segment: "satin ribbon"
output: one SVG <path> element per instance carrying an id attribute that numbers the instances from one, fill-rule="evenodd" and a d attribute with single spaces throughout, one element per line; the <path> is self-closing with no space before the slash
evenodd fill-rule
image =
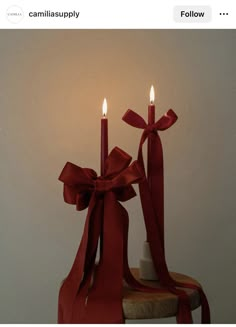
<path id="1" fill-rule="evenodd" d="M 147 138 L 152 138 L 152 149 L 154 149 L 151 159 L 151 164 L 150 175 L 148 176 L 149 182 L 145 178 L 139 185 L 140 195 L 144 217 L 147 233 L 147 239 L 149 243 L 155 269 L 160 279 L 161 286 L 165 289 L 178 296 L 179 301 L 177 319 L 177 323 L 193 323 L 191 313 L 190 300 L 186 292 L 176 287 L 190 288 L 198 290 L 202 307 L 202 323 L 210 323 L 210 313 L 208 301 L 201 287 L 190 283 L 184 283 L 174 280 L 169 273 L 166 262 L 164 247 L 164 191 L 163 154 L 161 142 L 158 131 L 164 131 L 173 125 L 177 121 L 177 116 L 172 109 L 171 109 L 154 124 L 148 125 L 143 118 L 133 111 L 129 109 L 122 118 L 125 122 L 134 127 L 143 129 L 138 151 L 138 158 L 143 170 L 145 170 L 143 156 L 142 148 Z"/>
<path id="2" fill-rule="evenodd" d="M 99 178 L 94 170 L 80 167 L 68 162 L 65 166 L 59 178 L 64 184 L 64 199 L 67 203 L 76 205 L 77 210 L 82 210 L 88 207 L 88 211 L 83 234 L 75 259 L 69 274 L 63 282 L 59 293 L 58 318 L 58 323 L 123 323 L 122 303 L 123 283 L 123 277 L 137 289 L 148 290 L 149 288 L 138 283 L 133 277 L 128 267 L 127 250 L 128 226 L 128 215 L 126 209 L 118 202 L 128 200 L 136 195 L 131 184 L 140 182 L 144 177 L 142 169 L 137 161 L 130 164 L 132 158 L 126 153 L 117 147 L 112 150 L 105 163 L 105 175 Z M 99 239 L 102 239 L 100 259 L 97 265 L 95 261 Z"/>

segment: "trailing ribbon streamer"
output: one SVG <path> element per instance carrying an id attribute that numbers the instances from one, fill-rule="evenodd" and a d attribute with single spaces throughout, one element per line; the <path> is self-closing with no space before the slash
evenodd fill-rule
<path id="1" fill-rule="evenodd" d="M 94 170 L 80 167 L 68 162 L 65 166 L 59 178 L 64 184 L 64 198 L 65 202 L 76 205 L 77 210 L 82 210 L 88 207 L 88 211 L 83 234 L 75 259 L 69 274 L 63 282 L 59 293 L 58 318 L 58 323 L 123 323 L 122 303 L 123 283 L 123 277 L 137 289 L 148 290 L 150 289 L 138 283 L 133 277 L 128 267 L 127 250 L 128 224 L 128 215 L 126 209 L 117 201 L 126 201 L 135 196 L 136 194 L 131 184 L 140 182 L 144 178 L 144 173 L 137 161 L 129 165 L 132 158 L 126 153 L 117 147 L 112 150 L 105 163 L 105 175 L 99 178 Z M 99 263 L 95 264 L 99 238 L 102 238 Z"/>
<path id="2" fill-rule="evenodd" d="M 160 285 L 172 293 L 177 295 L 179 299 L 179 304 L 177 316 L 177 323 L 192 323 L 191 309 L 189 297 L 185 291 L 175 288 L 180 287 L 194 289 L 198 290 L 200 297 L 202 308 L 202 323 L 210 323 L 210 312 L 207 299 L 201 287 L 190 283 L 184 283 L 178 282 L 171 277 L 168 270 L 165 257 L 164 242 L 164 185 L 163 162 L 163 154 L 161 142 L 158 131 L 164 131 L 173 125 L 177 121 L 177 116 L 172 109 L 171 109 L 154 124 L 148 125 L 143 118 L 133 111 L 129 109 L 122 118 L 125 122 L 134 127 L 139 128 L 144 130 L 139 144 L 138 154 L 138 158 L 143 170 L 145 170 L 143 156 L 142 148 L 147 138 L 152 137 L 152 147 L 154 150 L 151 159 L 149 181 L 149 185 L 146 177 L 139 185 L 140 194 L 147 234 L 147 240 L 149 243 L 154 265 L 156 272 L 160 279 Z"/>

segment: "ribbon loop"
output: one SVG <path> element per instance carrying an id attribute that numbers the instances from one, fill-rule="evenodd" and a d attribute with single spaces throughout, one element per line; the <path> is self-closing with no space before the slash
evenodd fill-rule
<path id="1" fill-rule="evenodd" d="M 137 128 L 144 129 L 146 128 L 147 124 L 143 118 L 135 112 L 133 110 L 129 109 L 127 111 L 121 119 L 130 125 Z"/>
<path id="2" fill-rule="evenodd" d="M 113 176 L 118 174 L 128 167 L 132 159 L 132 158 L 129 154 L 125 152 L 121 149 L 117 147 L 115 147 L 110 153 L 105 163 L 105 178 L 112 178 Z"/>
<path id="3" fill-rule="evenodd" d="M 154 124 L 157 131 L 158 130 L 163 131 L 169 128 L 177 121 L 178 117 L 175 112 L 171 109 L 170 109 Z"/>

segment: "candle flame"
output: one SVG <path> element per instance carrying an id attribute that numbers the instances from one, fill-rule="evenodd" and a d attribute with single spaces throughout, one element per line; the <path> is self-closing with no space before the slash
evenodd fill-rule
<path id="1" fill-rule="evenodd" d="M 107 102 L 106 98 L 104 98 L 102 110 L 104 118 L 107 114 Z"/>
<path id="2" fill-rule="evenodd" d="M 150 91 L 150 102 L 153 103 L 154 103 L 155 98 L 155 94 L 153 85 L 152 84 Z"/>

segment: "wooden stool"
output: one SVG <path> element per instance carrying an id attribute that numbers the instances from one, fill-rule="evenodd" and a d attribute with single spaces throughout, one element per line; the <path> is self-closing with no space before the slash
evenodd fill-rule
<path id="1" fill-rule="evenodd" d="M 124 319 L 152 319 L 170 317 L 176 316 L 177 312 L 177 308 L 178 300 L 176 296 L 170 293 L 164 294 L 147 293 L 135 291 L 131 289 L 127 286 L 124 287 L 123 307 Z M 188 294 L 190 298 L 191 307 L 192 311 L 200 306 L 200 299 L 198 291 L 190 289 L 185 289 Z M 159 281 L 146 281 L 139 278 L 139 268 L 132 268 L 131 270 L 134 277 L 142 283 L 149 286 L 159 286 Z M 182 282 L 189 282 L 198 285 L 200 284 L 195 280 L 190 277 L 177 273 L 171 273 L 171 276 L 176 280 Z"/>

